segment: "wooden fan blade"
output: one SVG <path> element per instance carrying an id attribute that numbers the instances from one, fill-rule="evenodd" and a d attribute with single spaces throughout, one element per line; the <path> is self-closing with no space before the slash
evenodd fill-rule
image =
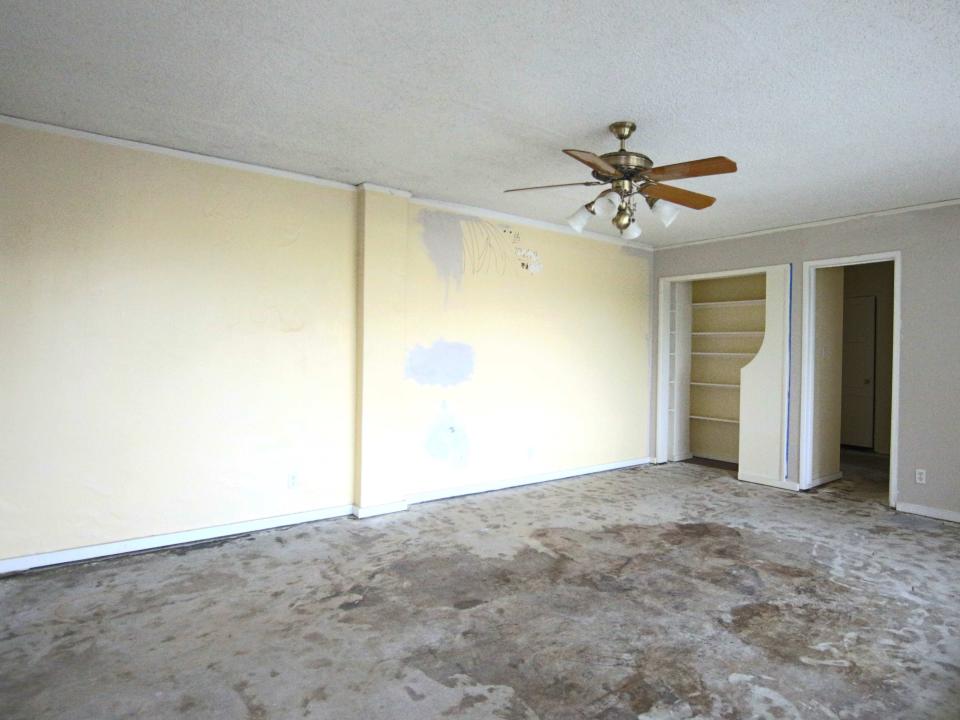
<path id="1" fill-rule="evenodd" d="M 704 209 L 712 205 L 717 200 L 713 197 L 672 186 L 654 183 L 641 187 L 641 193 L 647 197 L 665 200 L 669 202 L 699 210 Z"/>
<path id="2" fill-rule="evenodd" d="M 621 175 L 620 171 L 599 156 L 591 152 L 573 149 L 564 149 L 563 152 L 569 156 L 592 168 L 603 175 L 618 179 Z"/>
<path id="3" fill-rule="evenodd" d="M 735 162 L 723 156 L 717 156 L 709 158 L 662 166 L 652 168 L 642 174 L 651 180 L 659 181 L 680 179 L 736 172 L 737 166 Z"/>
<path id="4" fill-rule="evenodd" d="M 506 193 L 531 190 L 548 189 L 552 188 L 578 186 L 586 186 L 603 185 L 608 183 L 597 181 L 589 181 L 587 182 L 566 183 L 542 186 L 535 186 L 510 189 L 503 191 Z"/>

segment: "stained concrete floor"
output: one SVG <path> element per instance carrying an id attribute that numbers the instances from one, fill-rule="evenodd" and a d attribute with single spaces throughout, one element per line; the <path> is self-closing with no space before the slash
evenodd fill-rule
<path id="1" fill-rule="evenodd" d="M 272 720 L 307 717 L 345 720 L 648 718 L 958 719 L 960 709 L 960 526 L 891 511 L 878 502 L 863 472 L 804 496 L 737 482 L 724 470 L 675 464 L 618 471 L 412 507 L 407 513 L 364 520 L 339 519 L 264 532 L 223 542 L 29 573 L 0 580 L 0 715 L 7 720 L 173 718 Z"/>

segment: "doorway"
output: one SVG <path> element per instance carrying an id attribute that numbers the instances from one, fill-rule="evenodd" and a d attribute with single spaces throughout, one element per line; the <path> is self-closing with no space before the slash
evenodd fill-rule
<path id="1" fill-rule="evenodd" d="M 659 279 L 658 395 L 656 461 L 683 461 L 695 456 L 721 462 L 736 462 L 738 479 L 795 490 L 800 487 L 786 478 L 789 401 L 789 358 L 791 265 L 779 265 Z"/>
<path id="2" fill-rule="evenodd" d="M 804 263 L 804 281 L 800 448 L 800 488 L 806 490 L 845 477 L 856 484 L 846 489 L 866 498 L 883 500 L 895 507 L 897 495 L 897 432 L 899 379 L 900 253 L 895 252 Z"/>

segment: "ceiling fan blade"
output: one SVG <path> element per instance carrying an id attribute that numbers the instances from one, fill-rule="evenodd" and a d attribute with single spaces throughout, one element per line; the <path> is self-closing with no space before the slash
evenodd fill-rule
<path id="1" fill-rule="evenodd" d="M 531 190 L 548 189 L 553 188 L 577 186 L 586 186 L 603 185 L 608 183 L 597 181 L 589 181 L 585 182 L 568 183 L 540 186 L 525 187 L 510 189 L 503 191 L 506 193 Z"/>
<path id="2" fill-rule="evenodd" d="M 647 197 L 664 200 L 676 204 L 699 210 L 707 208 L 715 202 L 715 198 L 710 196 L 663 184 L 654 183 L 641 187 L 641 193 Z"/>
<path id="3" fill-rule="evenodd" d="M 591 152 L 573 149 L 564 149 L 563 152 L 569 156 L 592 168 L 603 175 L 619 178 L 622 174 L 615 167 L 597 155 Z"/>
<path id="4" fill-rule="evenodd" d="M 680 179 L 736 172 L 738 167 L 735 162 L 723 156 L 717 156 L 709 158 L 655 167 L 642 174 L 648 178 L 656 181 Z"/>

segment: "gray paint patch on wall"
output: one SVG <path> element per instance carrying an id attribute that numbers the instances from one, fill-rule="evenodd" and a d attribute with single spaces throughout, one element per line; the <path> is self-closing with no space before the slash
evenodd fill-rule
<path id="1" fill-rule="evenodd" d="M 519 234 L 513 228 L 473 217 L 423 209 L 419 216 L 423 230 L 422 241 L 430 259 L 448 291 L 452 281 L 459 290 L 465 274 L 478 275 L 505 275 L 522 271 L 536 273 L 543 268 L 538 254 L 533 249 L 519 247 Z"/>
<path id="2" fill-rule="evenodd" d="M 460 222 L 471 219 L 464 216 L 440 212 L 421 211 L 420 218 L 423 229 L 422 240 L 429 256 L 440 278 L 448 284 L 452 281 L 459 287 L 462 281 L 465 266 L 463 234 Z"/>
<path id="3" fill-rule="evenodd" d="M 422 385 L 451 386 L 469 380 L 474 368 L 474 352 L 472 347 L 466 344 L 457 342 L 448 342 L 440 338 L 428 347 L 418 345 L 409 351 L 406 361 L 405 376 Z"/>

